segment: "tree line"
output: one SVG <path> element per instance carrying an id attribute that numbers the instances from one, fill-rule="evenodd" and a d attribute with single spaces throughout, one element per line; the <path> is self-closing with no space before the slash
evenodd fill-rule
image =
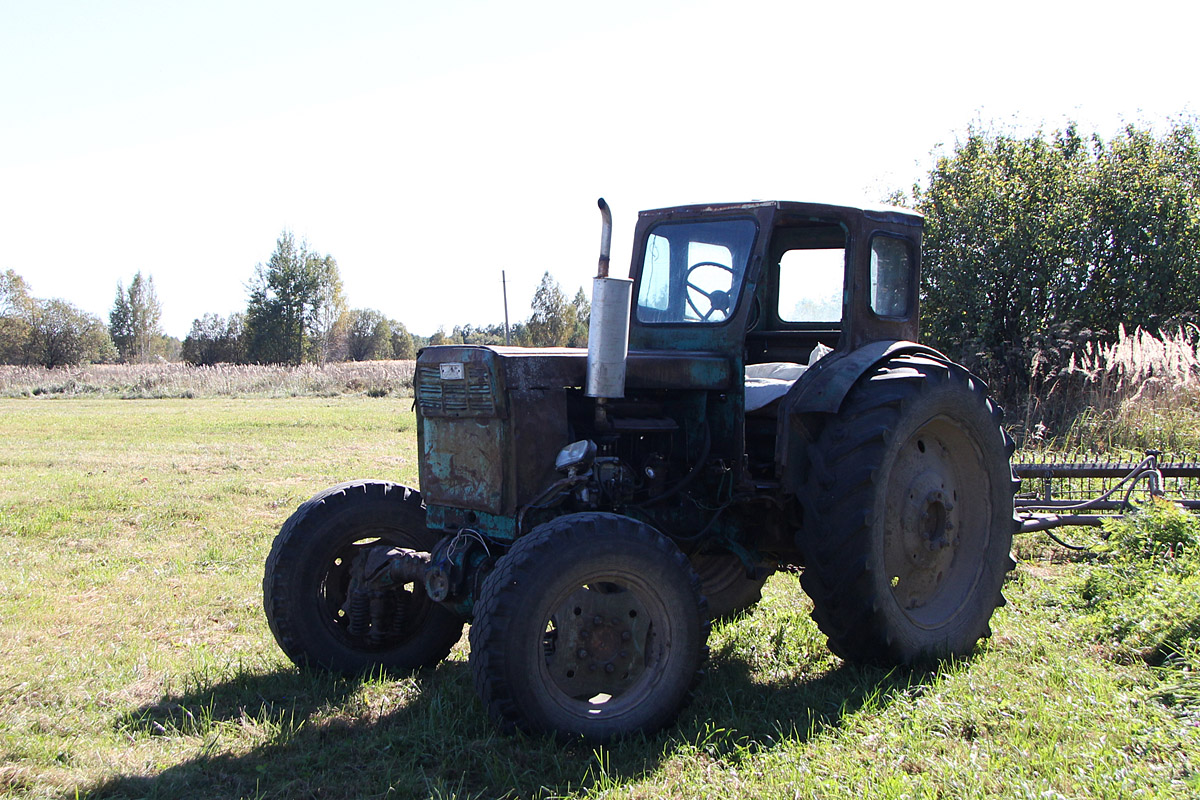
<path id="1" fill-rule="evenodd" d="M 425 345 L 452 344 L 505 344 L 504 326 L 457 325 L 449 334 L 442 327 L 429 338 L 411 333 L 404 324 L 373 309 L 347 308 L 336 261 L 331 255 L 314 252 L 303 242 L 297 243 L 290 231 L 283 231 L 269 260 L 255 268 L 246 311 L 225 318 L 209 313 L 196 320 L 182 344 L 182 359 L 197 365 L 228 363 L 279 363 L 292 364 L 415 358 L 416 352 Z M 529 346 L 548 345 L 586 346 L 589 305 L 581 287 L 571 303 L 547 271 L 535 293 L 528 320 L 516 324 L 508 334 L 513 344 Z"/>
<path id="2" fill-rule="evenodd" d="M 582 287 L 578 289 L 573 299 L 569 301 L 549 272 L 545 272 L 533 297 L 530 318 L 511 326 L 507 334 L 502 323 L 479 327 L 468 325 L 455 326 L 449 334 L 440 328 L 428 341 L 429 345 L 450 344 L 483 344 L 496 345 L 511 344 L 515 346 L 587 347 L 590 316 L 590 302 Z"/>
<path id="3" fill-rule="evenodd" d="M 101 320 L 60 299 L 40 300 L 31 296 L 26 280 L 10 269 L 0 275 L 0 364 L 41 364 L 49 367 L 84 362 L 103 362 L 116 360 L 118 354 L 109 332 Z"/>
<path id="4" fill-rule="evenodd" d="M 1083 342 L 1114 338 L 1119 325 L 1155 331 L 1194 321 L 1200 309 L 1200 148 L 1193 120 L 1178 119 L 1158 133 L 1149 126 L 1130 124 L 1110 139 L 1080 136 L 1076 126 L 1023 136 L 973 126 L 907 195 L 892 199 L 924 213 L 921 337 L 979 373 L 1006 403 L 1019 403 L 1037 389 L 1034 363 L 1044 377 L 1063 367 Z"/>
<path id="5" fill-rule="evenodd" d="M 246 310 L 226 316 L 208 312 L 195 320 L 183 342 L 164 334 L 161 328 L 162 308 L 151 277 L 137 272 L 127 286 L 119 282 L 107 323 L 61 299 L 42 300 L 31 296 L 27 282 L 12 269 L 0 274 L 0 363 L 55 367 L 82 363 L 143 362 L 154 360 L 183 360 L 194 365 L 266 363 L 290 364 L 415 358 L 417 350 L 429 344 L 505 344 L 504 325 L 458 325 L 448 334 L 443 327 L 427 338 L 410 332 L 404 324 L 373 309 L 348 308 L 335 257 L 315 251 L 287 230 L 282 232 L 268 261 L 255 266 L 249 285 Z M 586 346 L 589 305 L 581 287 L 570 303 L 548 271 L 534 294 L 530 318 L 513 326 L 508 337 L 514 345 Z"/>

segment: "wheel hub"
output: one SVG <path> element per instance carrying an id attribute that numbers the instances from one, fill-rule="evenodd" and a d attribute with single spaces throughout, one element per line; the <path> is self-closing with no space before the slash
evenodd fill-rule
<path id="1" fill-rule="evenodd" d="M 924 508 L 918 521 L 918 536 L 924 543 L 928 551 L 935 553 L 951 545 L 951 533 L 954 527 L 948 515 L 955 505 L 947 499 L 943 491 L 938 490 L 928 493 L 924 500 Z"/>
<path id="2" fill-rule="evenodd" d="M 552 617 L 553 630 L 546 634 L 546 663 L 552 680 L 565 694 L 578 699 L 592 699 L 600 695 L 616 696 L 633 684 L 643 670 L 648 616 L 644 607 L 634 594 L 610 583 L 581 587 L 567 597 Z"/>
<path id="3" fill-rule="evenodd" d="M 955 493 L 951 478 L 938 470 L 928 469 L 915 475 L 908 485 L 898 514 L 894 518 L 900 529 L 891 531 L 887 547 L 887 561 L 893 594 L 900 606 L 909 611 L 920 608 L 935 596 L 954 561 L 958 539 L 955 510 Z"/>
<path id="4" fill-rule="evenodd" d="M 891 468 L 894 479 L 887 492 L 883 550 L 884 565 L 894 601 L 914 625 L 930 628 L 945 626 L 962 608 L 981 570 L 973 556 L 985 548 L 991 509 L 991 488 L 986 470 L 982 469 L 980 451 L 962 425 L 944 416 L 936 416 L 915 430 L 899 448 Z"/>

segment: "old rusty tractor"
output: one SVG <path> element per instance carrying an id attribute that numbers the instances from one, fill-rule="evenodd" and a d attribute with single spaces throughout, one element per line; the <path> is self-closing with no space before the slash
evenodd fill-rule
<path id="1" fill-rule="evenodd" d="M 410 670 L 442 661 L 470 621 L 470 662 L 481 701 L 499 727 L 596 739 L 660 728 L 674 720 L 702 671 L 711 619 L 733 616 L 754 604 L 768 575 L 783 566 L 798 568 L 816 620 L 835 654 L 854 661 L 905 664 L 969 653 L 985 635 L 1011 561 L 1015 485 L 1000 412 L 977 377 L 917 340 L 921 218 L 906 211 L 791 202 L 760 202 L 668 208 L 639 214 L 630 279 L 607 276 L 612 217 L 601 199 L 604 224 L 587 349 L 450 345 L 421 351 L 414 380 L 421 491 L 385 481 L 355 481 L 330 488 L 300 506 L 275 538 L 264 576 L 265 613 L 279 645 L 295 663 L 352 674 L 375 669 Z"/>

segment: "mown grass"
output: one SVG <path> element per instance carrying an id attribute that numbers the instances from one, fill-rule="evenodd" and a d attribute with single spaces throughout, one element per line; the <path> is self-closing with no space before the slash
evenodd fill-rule
<path id="1" fill-rule="evenodd" d="M 371 476 L 416 483 L 412 401 L 390 398 L 193 400 L 0 400 L 0 795 L 18 798 L 123 797 L 297 798 L 404 797 L 919 797 L 1191 797 L 1200 792 L 1200 728 L 1188 670 L 1150 666 L 1100 629 L 1080 583 L 1103 562 L 1072 560 L 1040 538 L 1020 542 L 1022 561 L 993 624 L 995 634 L 973 658 L 926 671 L 888 671 L 846 665 L 828 653 L 793 575 L 775 575 L 754 614 L 715 629 L 709 673 L 676 726 L 654 737 L 634 737 L 603 748 L 496 734 L 474 695 L 464 637 L 445 664 L 410 677 L 346 680 L 294 669 L 274 645 L 261 612 L 261 567 L 277 527 L 298 503 L 321 488 L 349 478 Z"/>

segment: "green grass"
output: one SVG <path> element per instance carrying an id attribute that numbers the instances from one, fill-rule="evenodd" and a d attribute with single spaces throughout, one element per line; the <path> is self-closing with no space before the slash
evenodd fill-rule
<path id="1" fill-rule="evenodd" d="M 1071 560 L 1039 538 L 1021 542 L 1023 561 L 992 624 L 995 632 L 974 657 L 929 671 L 889 671 L 848 666 L 828 653 L 793 574 L 775 575 L 755 613 L 714 630 L 710 671 L 676 726 L 654 737 L 633 737 L 604 748 L 496 734 L 474 695 L 464 638 L 444 665 L 409 677 L 348 680 L 295 670 L 273 643 L 261 611 L 261 570 L 274 532 L 296 505 L 327 485 L 360 476 L 416 483 L 414 422 L 409 399 L 359 397 L 324 399 L 0 400 L 0 796 L 23 798 L 121 797 L 204 798 L 497 797 L 1059 798 L 1193 797 L 1200 793 L 1200 701 L 1189 671 L 1151 667 L 1099 634 L 1079 588 L 1092 564 Z"/>

